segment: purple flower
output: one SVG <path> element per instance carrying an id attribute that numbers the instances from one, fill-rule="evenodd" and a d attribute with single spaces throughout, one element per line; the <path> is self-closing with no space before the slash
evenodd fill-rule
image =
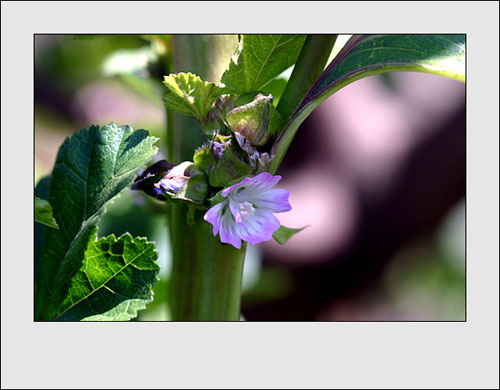
<path id="1" fill-rule="evenodd" d="M 283 189 L 272 189 L 280 180 L 281 176 L 273 176 L 267 172 L 263 172 L 252 178 L 245 178 L 241 182 L 223 190 L 222 195 L 225 199 L 208 210 L 203 218 L 212 224 L 214 237 L 219 233 L 221 242 L 230 244 L 239 249 L 241 245 L 241 240 L 254 244 L 270 240 L 274 232 L 279 229 L 280 223 L 273 213 L 283 212 L 291 210 L 291 206 L 288 200 L 290 191 Z"/>
<path id="2" fill-rule="evenodd" d="M 155 184 L 155 192 L 161 193 L 160 188 L 167 192 L 175 194 L 183 189 L 190 177 L 185 176 L 185 171 L 188 166 L 192 165 L 192 162 L 186 161 L 172 168 L 159 182 Z"/>

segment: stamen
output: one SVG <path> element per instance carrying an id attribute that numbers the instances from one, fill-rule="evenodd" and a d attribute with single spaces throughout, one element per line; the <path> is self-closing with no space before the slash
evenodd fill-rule
<path id="1" fill-rule="evenodd" d="M 245 220 L 251 217 L 255 214 L 255 210 L 252 203 L 251 203 L 247 201 L 238 204 L 238 211 L 240 215 L 242 220 Z"/>

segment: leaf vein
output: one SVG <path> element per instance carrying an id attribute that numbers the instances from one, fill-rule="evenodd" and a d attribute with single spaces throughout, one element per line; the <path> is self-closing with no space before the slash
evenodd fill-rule
<path id="1" fill-rule="evenodd" d="M 63 312 L 58 315 L 58 317 L 62 316 L 66 312 L 74 307 L 84 300 L 85 300 L 103 287 L 108 283 L 120 273 L 135 261 L 141 256 L 149 249 L 147 248 L 146 248 L 135 257 L 128 263 L 127 263 L 116 272 L 108 279 L 105 282 L 85 296 L 80 299 L 74 304 L 66 308 Z"/>

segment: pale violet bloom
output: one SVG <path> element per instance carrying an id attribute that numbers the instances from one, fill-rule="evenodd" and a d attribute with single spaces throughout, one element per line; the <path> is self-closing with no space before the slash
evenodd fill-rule
<path id="1" fill-rule="evenodd" d="M 184 175 L 186 168 L 193 163 L 186 161 L 172 168 L 159 182 L 155 184 L 155 187 L 160 188 L 167 192 L 175 194 L 183 189 L 190 177 Z"/>
<path id="2" fill-rule="evenodd" d="M 237 248 L 241 248 L 241 240 L 254 244 L 270 240 L 274 232 L 280 228 L 280 221 L 272 214 L 292 210 L 289 201 L 289 191 L 284 189 L 272 189 L 280 180 L 281 176 L 273 176 L 267 172 L 263 172 L 254 177 L 244 179 L 239 183 L 222 190 L 222 195 L 225 199 L 208 210 L 203 218 L 213 225 L 213 233 L 215 237 L 219 233 L 221 242 L 230 244 Z"/>

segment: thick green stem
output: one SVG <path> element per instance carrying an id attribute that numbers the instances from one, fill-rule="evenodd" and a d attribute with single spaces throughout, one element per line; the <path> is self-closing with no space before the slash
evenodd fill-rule
<path id="1" fill-rule="evenodd" d="M 306 39 L 293 71 L 278 104 L 277 109 L 286 121 L 291 117 L 312 86 L 324 70 L 338 35 L 309 35 Z"/>
<path id="2" fill-rule="evenodd" d="M 174 256 L 172 274 L 171 307 L 172 319 L 179 321 L 239 321 L 240 310 L 241 283 L 245 250 L 245 246 L 239 250 L 230 245 L 221 243 L 218 237 L 214 237 L 211 231 L 212 225 L 202 220 L 203 212 L 197 212 L 195 217 L 197 222 L 192 225 L 186 225 L 187 207 L 174 207 L 171 219 L 174 223 L 171 236 L 174 244 Z"/>
<path id="3" fill-rule="evenodd" d="M 189 225 L 187 221 L 188 208 L 183 205 L 174 205 L 169 216 L 169 225 L 171 236 L 173 259 L 171 286 L 171 312 L 173 321 L 238 321 L 240 316 L 240 302 L 242 274 L 245 251 L 245 245 L 239 250 L 230 245 L 221 243 L 219 237 L 214 237 L 209 223 L 203 220 L 204 211 L 196 211 L 194 219 L 196 223 Z M 237 36 L 197 35 L 175 35 L 174 40 L 174 72 L 193 72 L 205 80 L 218 83 L 231 58 L 237 47 Z M 168 129 L 173 145 L 168 159 L 175 163 L 192 160 L 195 149 L 207 140 L 201 130 L 200 124 L 193 118 L 175 113 L 173 119 L 172 128 Z"/>
<path id="4" fill-rule="evenodd" d="M 309 35 L 306 39 L 294 69 L 280 100 L 277 109 L 287 123 L 291 118 L 300 104 L 323 71 L 326 65 L 338 35 Z M 279 145 L 275 144 L 272 151 L 275 156 L 271 162 L 269 168 L 271 174 L 275 174 L 290 144 L 291 139 L 287 139 L 287 143 L 280 142 L 280 138 L 278 138 Z M 287 125 L 282 131 L 288 127 L 288 123 Z"/>

